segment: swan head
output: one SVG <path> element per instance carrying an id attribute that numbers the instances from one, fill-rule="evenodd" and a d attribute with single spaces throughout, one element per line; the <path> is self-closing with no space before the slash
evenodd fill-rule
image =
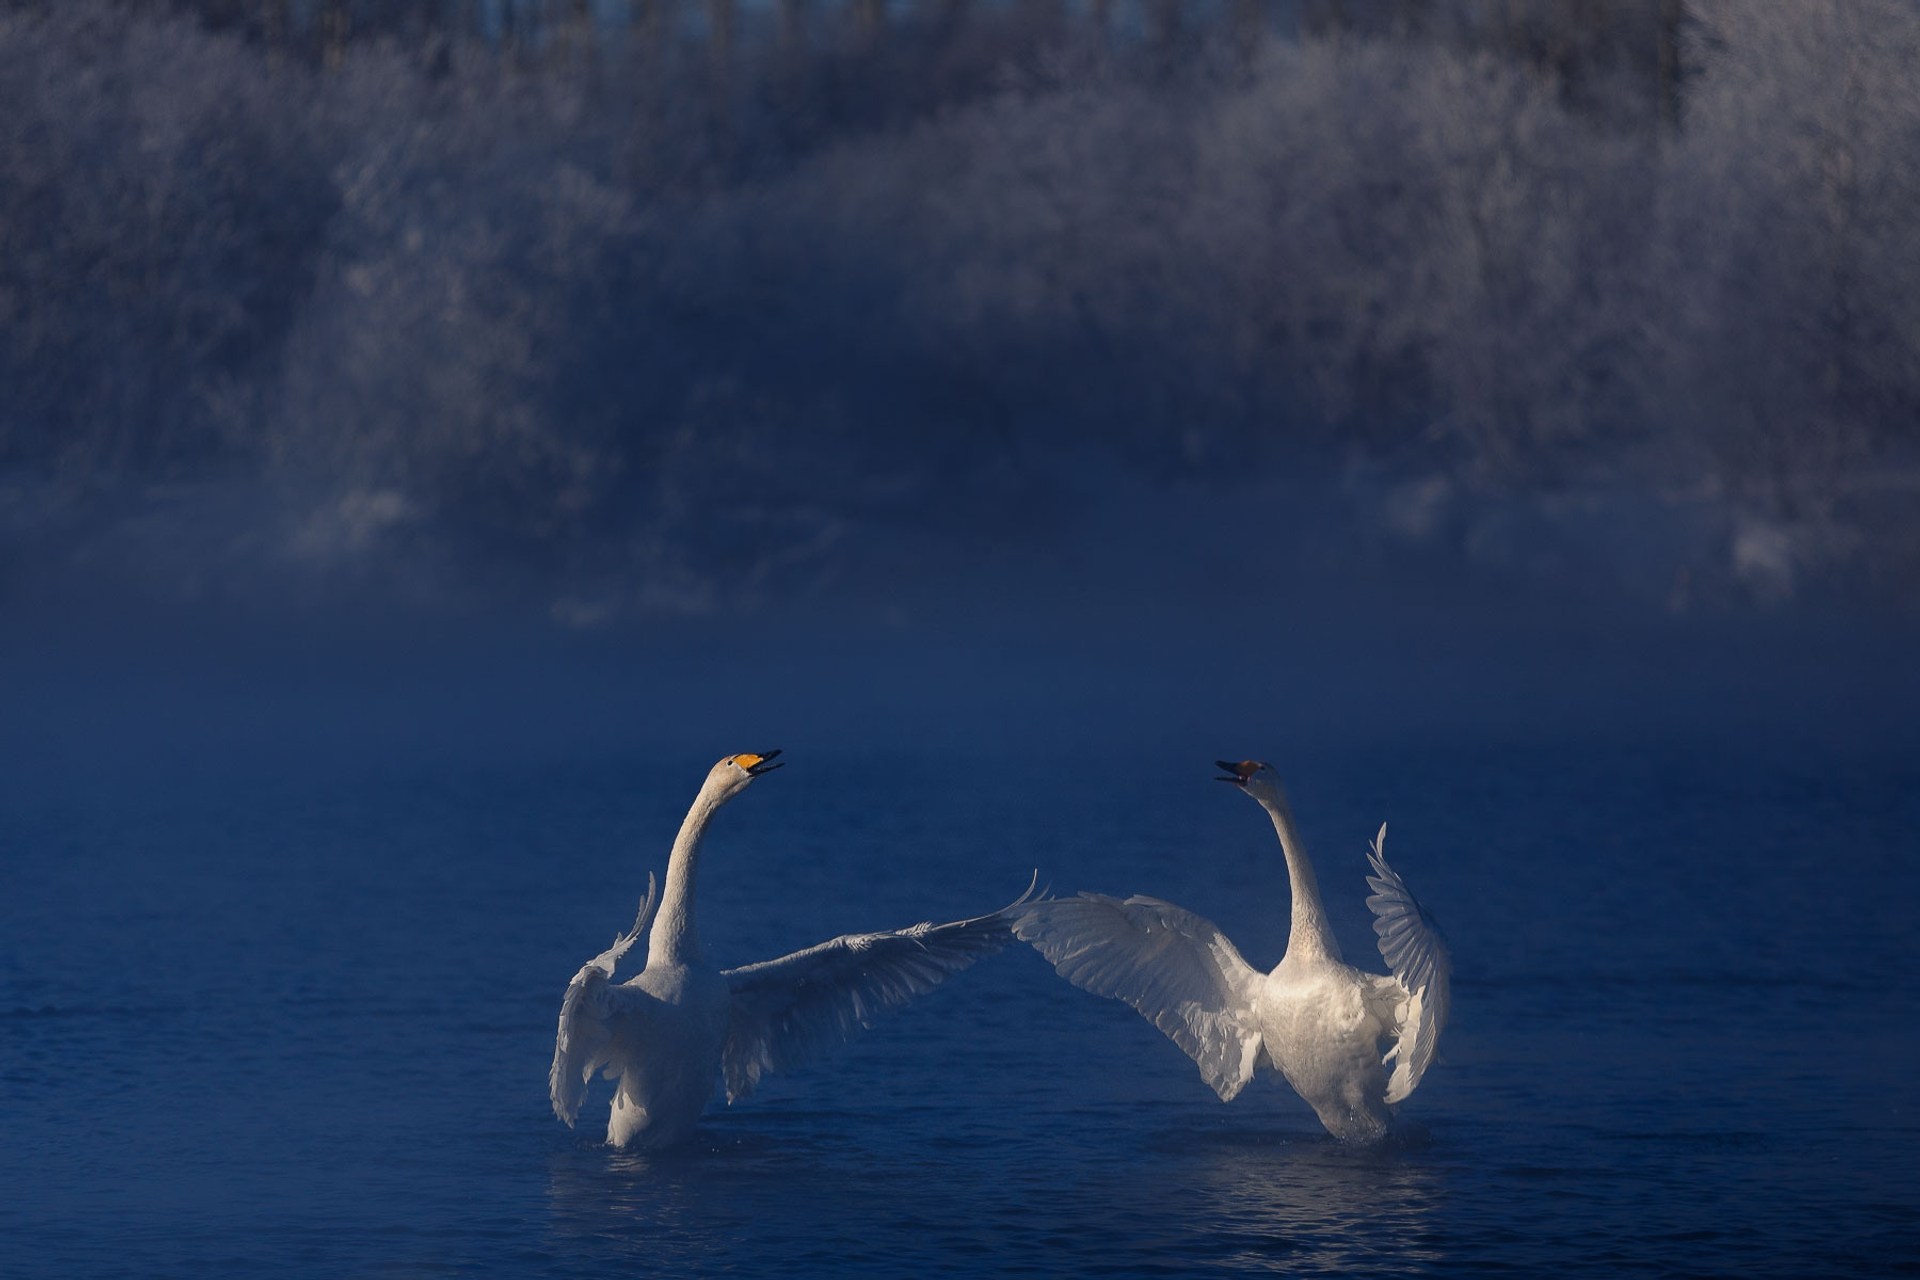
<path id="1" fill-rule="evenodd" d="M 1224 772 L 1216 779 L 1233 784 L 1262 803 L 1283 804 L 1286 799 L 1277 773 L 1272 766 L 1262 761 L 1248 760 L 1235 763 L 1218 759 L 1215 764 Z"/>
<path id="2" fill-rule="evenodd" d="M 717 791 L 718 798 L 723 801 L 737 794 L 756 778 L 783 766 L 771 762 L 782 753 L 778 749 L 762 753 L 743 753 L 730 755 L 720 760 L 710 771 L 706 786 Z"/>

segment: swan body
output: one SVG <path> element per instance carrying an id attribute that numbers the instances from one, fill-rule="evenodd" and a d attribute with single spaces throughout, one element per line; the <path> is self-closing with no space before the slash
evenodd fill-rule
<path id="1" fill-rule="evenodd" d="M 1439 929 L 1384 859 L 1385 825 L 1369 850 L 1372 894 L 1367 900 L 1389 974 L 1371 973 L 1346 964 L 1325 917 L 1314 873 L 1300 842 L 1285 794 L 1270 765 L 1250 761 L 1222 766 L 1231 781 L 1264 806 L 1274 823 L 1287 864 L 1292 896 L 1290 933 L 1285 957 L 1269 974 L 1253 969 L 1213 923 L 1170 903 L 1144 896 L 1119 899 L 1092 893 L 1026 904 L 1015 927 L 1067 980 L 1086 990 L 1126 1001 L 1189 1054 L 1222 1100 L 1231 1100 L 1262 1068 L 1276 1072 L 1310 1105 L 1328 1132 L 1345 1141 L 1370 1142 L 1386 1136 L 1398 1105 L 1413 1091 L 1430 1063 L 1449 1008 L 1450 958 Z"/>
<path id="2" fill-rule="evenodd" d="M 662 895 L 649 875 L 648 892 L 632 928 L 577 972 L 563 998 L 549 1083 L 554 1114 L 572 1127 L 596 1070 L 617 1081 L 606 1137 L 613 1146 L 665 1147 L 687 1138 L 723 1076 L 729 1104 L 747 1096 L 767 1072 L 786 1069 L 869 1026 L 875 1014 L 904 1004 L 1012 940 L 1012 919 L 1032 898 L 1032 890 L 998 913 L 945 924 L 920 924 L 904 930 L 842 936 L 778 959 L 728 970 L 707 963 L 699 947 L 694 916 L 695 873 L 701 839 L 719 808 L 776 765 L 773 753 L 726 756 L 711 769 L 674 842 Z M 650 939 L 643 971 L 615 985 L 614 969 L 645 932 Z"/>

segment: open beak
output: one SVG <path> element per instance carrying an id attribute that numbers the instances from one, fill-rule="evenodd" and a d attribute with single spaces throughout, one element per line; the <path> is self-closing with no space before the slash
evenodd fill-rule
<path id="1" fill-rule="evenodd" d="M 1258 768 L 1257 762 L 1245 761 L 1237 763 L 1216 759 L 1215 765 L 1224 771 L 1223 775 L 1217 776 L 1215 780 L 1232 783 L 1243 787 L 1247 780 Z"/>
<path id="2" fill-rule="evenodd" d="M 763 753 L 759 753 L 754 762 L 746 765 L 746 771 L 752 778 L 785 766 L 781 764 L 768 763 L 782 754 L 780 749 L 776 749 Z"/>

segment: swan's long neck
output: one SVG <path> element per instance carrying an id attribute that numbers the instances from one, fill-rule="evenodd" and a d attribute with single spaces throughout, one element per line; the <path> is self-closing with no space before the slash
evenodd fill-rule
<path id="1" fill-rule="evenodd" d="M 649 936 L 648 965 L 694 963 L 701 958 L 695 922 L 695 877 L 700 842 L 706 827 L 723 802 L 710 788 L 703 788 L 682 823 L 671 852 L 662 900 Z"/>
<path id="2" fill-rule="evenodd" d="M 1275 802 L 1260 800 L 1272 819 L 1284 853 L 1291 887 L 1291 924 L 1286 958 L 1323 956 L 1333 960 L 1341 959 L 1341 951 L 1328 925 L 1313 868 L 1307 856 L 1286 800 L 1282 797 Z"/>

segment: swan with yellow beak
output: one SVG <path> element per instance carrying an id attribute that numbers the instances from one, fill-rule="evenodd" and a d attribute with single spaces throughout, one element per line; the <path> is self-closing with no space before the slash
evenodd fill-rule
<path id="1" fill-rule="evenodd" d="M 1013 918 L 1032 901 L 1032 889 L 1007 908 L 981 917 L 943 924 L 925 923 L 897 931 L 845 935 L 781 958 L 727 970 L 707 963 L 695 927 L 696 870 L 702 838 L 719 808 L 777 767 L 778 751 L 727 755 L 711 768 L 673 843 L 663 893 L 656 894 L 653 878 L 633 928 L 575 974 L 564 995 L 548 1084 L 554 1113 L 571 1127 L 583 1102 L 587 1083 L 597 1070 L 616 1081 L 606 1138 L 613 1146 L 665 1147 L 686 1140 L 723 1076 L 728 1103 L 739 1101 L 769 1072 L 788 1069 L 869 1026 L 875 1013 L 902 1006 L 1011 940 Z M 614 968 L 652 923 L 645 968 L 616 985 Z"/>

